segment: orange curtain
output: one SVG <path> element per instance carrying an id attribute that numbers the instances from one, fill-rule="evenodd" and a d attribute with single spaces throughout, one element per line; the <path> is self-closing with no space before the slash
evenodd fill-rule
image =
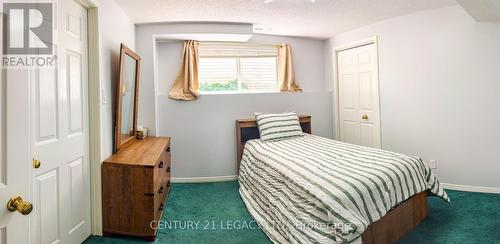
<path id="1" fill-rule="evenodd" d="M 199 95 L 198 90 L 198 81 L 199 47 L 199 43 L 196 41 L 190 40 L 184 42 L 184 46 L 182 62 L 181 66 L 176 79 L 173 84 L 169 92 L 168 97 L 172 99 L 181 100 L 196 100 Z"/>
<path id="2" fill-rule="evenodd" d="M 278 48 L 278 79 L 280 91 L 285 92 L 302 92 L 302 90 L 295 79 L 294 69 L 292 55 L 291 48 L 290 44 L 281 44 Z"/>

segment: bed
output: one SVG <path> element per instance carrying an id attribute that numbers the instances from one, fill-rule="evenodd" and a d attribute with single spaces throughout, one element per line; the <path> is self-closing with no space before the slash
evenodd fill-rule
<path id="1" fill-rule="evenodd" d="M 274 243 L 394 243 L 421 222 L 427 215 L 427 194 L 435 195 L 449 202 L 449 198 L 428 166 L 419 158 L 377 149 L 368 148 L 311 135 L 311 116 L 299 116 L 300 124 L 305 136 L 272 142 L 263 142 L 259 139 L 259 133 L 254 119 L 238 120 L 236 124 L 240 194 L 248 210 L 261 228 Z"/>

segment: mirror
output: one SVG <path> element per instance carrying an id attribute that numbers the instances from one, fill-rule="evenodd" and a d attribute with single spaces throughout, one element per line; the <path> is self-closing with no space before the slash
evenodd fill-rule
<path id="1" fill-rule="evenodd" d="M 134 52 L 123 44 L 121 44 L 120 56 L 119 81 L 117 88 L 116 124 L 115 129 L 115 152 L 119 150 L 134 140 L 136 136 L 138 115 L 138 90 L 140 70 L 140 57 Z"/>

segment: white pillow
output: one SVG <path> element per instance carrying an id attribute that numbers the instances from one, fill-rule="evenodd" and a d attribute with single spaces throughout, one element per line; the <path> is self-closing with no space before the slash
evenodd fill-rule
<path id="1" fill-rule="evenodd" d="M 298 115 L 295 113 L 268 114 L 259 113 L 255 113 L 255 117 L 257 122 L 261 140 L 264 141 L 274 141 L 296 137 L 304 135 L 301 127 L 299 121 Z"/>

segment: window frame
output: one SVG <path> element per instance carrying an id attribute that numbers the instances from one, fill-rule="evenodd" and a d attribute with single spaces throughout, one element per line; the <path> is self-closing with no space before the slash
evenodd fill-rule
<path id="1" fill-rule="evenodd" d="M 204 95 L 242 94 L 246 94 L 275 93 L 280 93 L 279 87 L 278 70 L 278 45 L 270 44 L 269 45 L 263 44 L 257 44 L 225 43 L 221 42 L 214 43 L 211 42 L 203 44 L 213 44 L 223 46 L 232 47 L 236 46 L 253 47 L 259 47 L 276 48 L 276 55 L 260 55 L 256 56 L 240 55 L 229 56 L 219 55 L 221 56 L 215 55 L 198 56 L 201 64 L 201 59 L 206 58 L 214 59 L 219 58 L 232 58 L 236 59 L 236 75 L 238 90 L 232 91 L 203 91 L 198 89 L 198 93 Z M 276 71 L 275 76 L 276 80 L 275 85 L 272 90 L 242 90 L 242 83 L 240 79 L 241 73 L 241 58 L 275 58 L 275 63 Z M 199 88 L 201 83 L 199 79 Z"/>

